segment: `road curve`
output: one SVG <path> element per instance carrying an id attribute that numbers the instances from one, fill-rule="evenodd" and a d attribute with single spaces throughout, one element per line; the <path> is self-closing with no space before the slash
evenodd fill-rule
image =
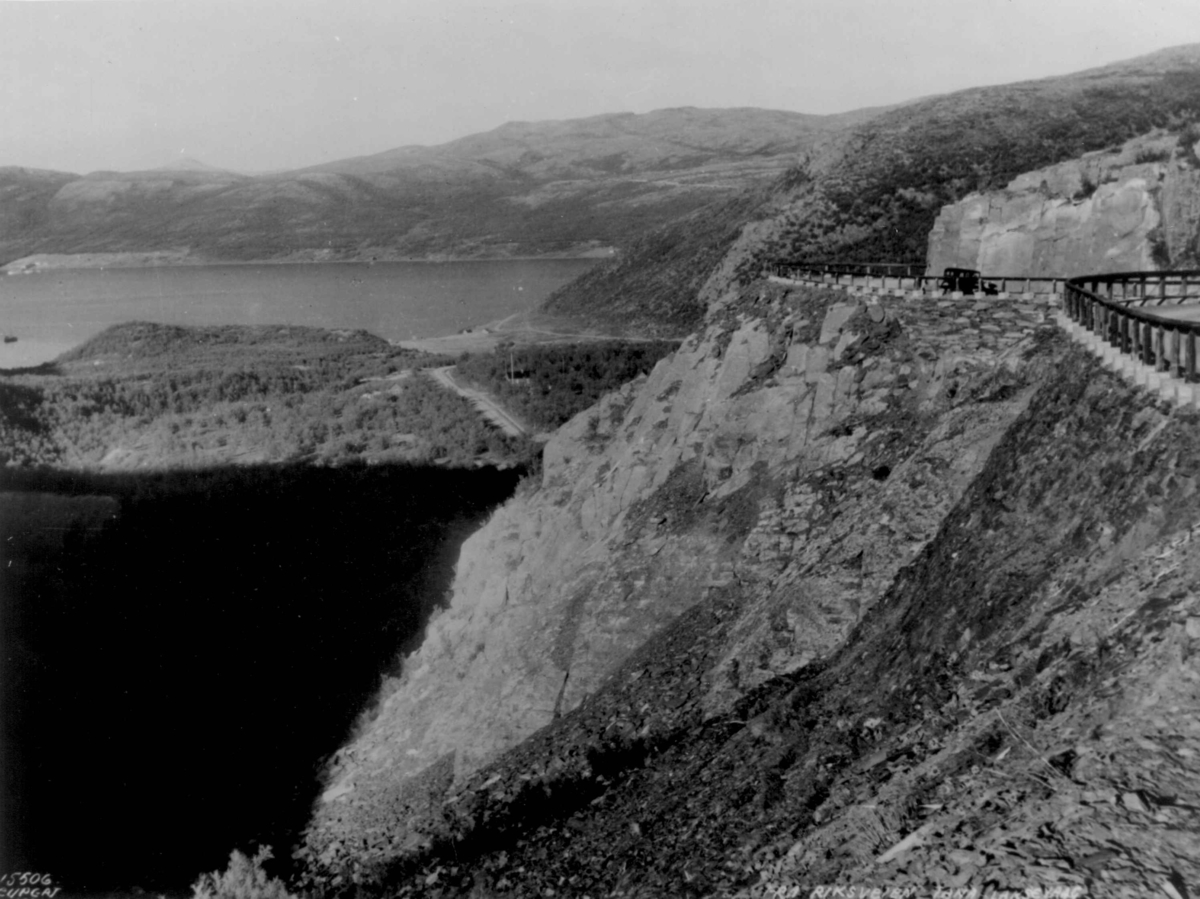
<path id="1" fill-rule="evenodd" d="M 426 370 L 429 376 L 438 384 L 457 393 L 470 401 L 485 418 L 509 436 L 513 437 L 532 436 L 528 430 L 489 397 L 480 391 L 460 385 L 452 376 L 454 365 Z"/>

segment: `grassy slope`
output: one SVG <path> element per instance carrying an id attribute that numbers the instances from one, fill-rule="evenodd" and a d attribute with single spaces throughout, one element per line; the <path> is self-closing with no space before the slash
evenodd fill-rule
<path id="1" fill-rule="evenodd" d="M 12 258 L 34 252 L 40 235 L 48 225 L 50 201 L 60 188 L 79 177 L 74 174 L 15 167 L 0 167 L 0 235 L 5 235 L 4 248 L 0 255 L 0 262 L 5 262 Z"/>
<path id="2" fill-rule="evenodd" d="M 711 273 L 736 242 L 746 221 L 757 216 L 768 194 L 761 188 L 736 197 L 714 202 L 637 238 L 617 259 L 599 265 L 549 296 L 543 306 L 547 311 L 580 318 L 588 324 L 617 333 L 639 333 L 679 337 L 698 327 L 706 311 L 700 293 Z"/>

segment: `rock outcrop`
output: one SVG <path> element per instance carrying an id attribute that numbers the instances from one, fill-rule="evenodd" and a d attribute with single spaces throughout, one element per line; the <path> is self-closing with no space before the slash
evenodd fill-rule
<path id="1" fill-rule="evenodd" d="M 1198 265 L 1197 242 L 1200 233 L 1200 170 L 1178 134 L 1157 134 L 1131 140 L 1117 150 L 1099 152 L 1018 176 L 1001 192 L 973 195 L 942 209 L 929 236 L 928 265 L 933 273 L 950 266 L 975 268 L 991 275 L 1071 276 L 1076 274 L 1180 268 Z"/>
<path id="2" fill-rule="evenodd" d="M 406 661 L 404 674 L 380 699 L 372 722 L 337 755 L 309 832 L 306 854 L 328 870 L 424 845 L 429 818 L 464 778 L 540 728 L 579 706 L 652 635 L 715 592 L 744 598 L 689 700 L 710 715 L 727 709 L 750 689 L 827 656 L 930 540 L 1026 401 L 1022 360 L 1039 331 L 1052 328 L 1043 306 L 1006 301 L 897 300 L 871 306 L 834 292 L 760 281 L 712 313 L 707 327 L 641 379 L 572 421 L 547 445 L 541 488 L 512 500 L 464 545 L 449 607 L 431 622 L 421 649 Z"/>

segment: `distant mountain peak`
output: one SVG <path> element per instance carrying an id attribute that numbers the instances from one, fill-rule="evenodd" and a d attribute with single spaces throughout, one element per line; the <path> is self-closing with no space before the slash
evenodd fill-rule
<path id="1" fill-rule="evenodd" d="M 173 159 L 165 165 L 158 167 L 152 171 L 187 171 L 218 172 L 228 172 L 228 170 L 209 165 L 191 156 L 182 155 Z"/>

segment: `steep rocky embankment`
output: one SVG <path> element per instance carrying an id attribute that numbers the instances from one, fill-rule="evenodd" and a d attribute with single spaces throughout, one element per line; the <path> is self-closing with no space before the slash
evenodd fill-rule
<path id="1" fill-rule="evenodd" d="M 928 259 L 931 271 L 938 272 L 949 266 L 974 268 L 990 274 L 1047 276 L 1194 267 L 1200 264 L 1200 166 L 1195 147 L 1200 134 L 1157 133 L 1132 140 L 1114 151 L 1102 151 L 1018 176 L 1001 191 L 973 195 L 942 209 L 930 233 Z"/>
<path id="2" fill-rule="evenodd" d="M 543 489 L 500 511 L 464 550 L 453 599 L 371 726 L 341 753 L 303 853 L 322 886 L 387 884 L 390 895 L 770 895 L 832 883 L 874 886 L 1075 887 L 1095 895 L 1187 895 L 1196 883 L 1197 715 L 1200 710 L 1200 541 L 1196 540 L 1200 443 L 1197 412 L 1168 408 L 1120 380 L 1042 321 L 1044 310 L 999 300 L 858 306 L 836 294 L 759 283 L 643 383 L 575 421 L 551 446 Z M 638 635 L 673 620 L 637 649 Z M 513 752 L 502 748 L 544 724 Z"/>
<path id="3" fill-rule="evenodd" d="M 711 312 L 709 326 L 653 371 L 565 426 L 547 446 L 542 487 L 505 505 L 463 549 L 450 607 L 431 623 L 421 650 L 406 662 L 404 676 L 380 699 L 375 721 L 337 756 L 310 832 L 309 851 L 325 867 L 382 859 L 428 842 L 429 817 L 465 777 L 539 728 L 578 707 L 648 638 L 704 599 L 720 595 L 738 606 L 668 718 L 725 713 L 745 692 L 828 655 L 929 542 L 1032 394 L 1027 355 L 1049 325 L 1044 306 L 1009 302 L 898 301 L 870 306 L 831 292 L 760 281 L 734 302 Z"/>

